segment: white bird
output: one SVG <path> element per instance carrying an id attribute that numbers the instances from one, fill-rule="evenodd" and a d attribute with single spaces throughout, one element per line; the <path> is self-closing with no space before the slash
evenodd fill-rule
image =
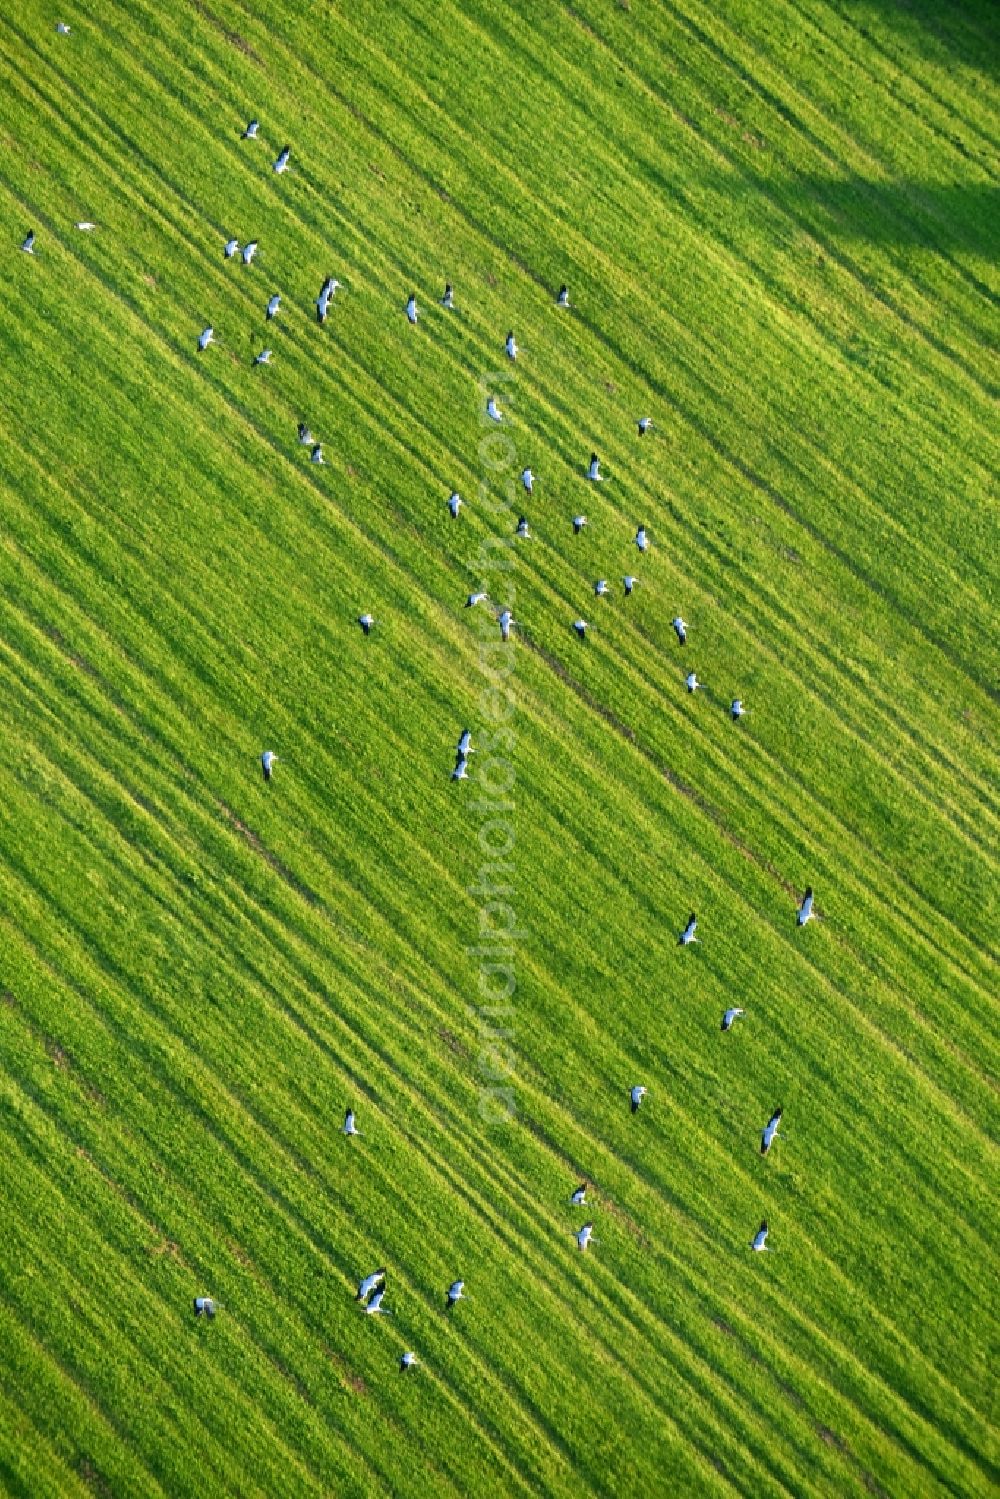
<path id="1" fill-rule="evenodd" d="M 527 518 L 523 516 L 519 518 L 516 529 L 516 534 L 519 539 L 530 539 L 530 533 Z"/>
<path id="2" fill-rule="evenodd" d="M 401 1372 L 405 1372 L 414 1367 L 419 1362 L 416 1355 L 413 1351 L 408 1351 L 403 1353 L 400 1359 L 399 1367 Z"/>
<path id="3" fill-rule="evenodd" d="M 309 428 L 305 422 L 298 423 L 298 440 L 300 444 L 312 446 L 314 442 L 313 436 Z"/>
<path id="4" fill-rule="evenodd" d="M 443 296 L 441 299 L 441 305 L 448 310 L 453 310 L 454 306 L 453 297 L 453 288 L 451 284 L 447 282 Z"/>
<path id="5" fill-rule="evenodd" d="M 687 635 L 687 627 L 685 622 L 682 617 L 678 616 L 672 620 L 672 626 L 677 636 L 679 642 L 682 646 L 686 643 Z"/>
<path id="6" fill-rule="evenodd" d="M 583 515 L 578 515 L 573 518 L 573 530 L 575 535 L 579 535 L 588 523 L 587 517 Z"/>
<path id="7" fill-rule="evenodd" d="M 653 419 L 647 416 L 645 416 L 639 419 L 638 426 L 638 432 L 640 436 L 644 435 L 653 425 Z"/>
<path id="8" fill-rule="evenodd" d="M 505 642 L 509 640 L 510 632 L 511 628 L 514 623 L 510 609 L 504 609 L 499 616 L 499 622 L 501 635 L 501 639 Z"/>
<path id="9" fill-rule="evenodd" d="M 458 742 L 456 752 L 457 756 L 464 758 L 470 754 L 475 752 L 471 742 L 472 738 L 470 730 L 464 729 L 461 734 Z"/>
<path id="10" fill-rule="evenodd" d="M 581 1252 L 586 1250 L 592 1238 L 593 1226 L 593 1222 L 583 1225 L 575 1236 L 579 1248 Z"/>
<path id="11" fill-rule="evenodd" d="M 415 294 L 411 294 L 406 305 L 406 314 L 410 323 L 413 325 L 417 324 L 419 314 L 415 298 Z"/>
<path id="12" fill-rule="evenodd" d="M 721 1029 L 724 1032 L 730 1030 L 737 1019 L 745 1014 L 744 1009 L 739 1007 L 731 1007 L 726 1010 L 722 1018 Z"/>
<path id="13" fill-rule="evenodd" d="M 646 1087 L 642 1085 L 635 1085 L 630 1090 L 630 1095 L 631 1111 L 634 1113 L 638 1111 L 644 1098 L 648 1091 Z"/>
<path id="14" fill-rule="evenodd" d="M 361 1301 L 366 1301 L 373 1291 L 385 1280 L 387 1268 L 383 1267 L 363 1278 L 359 1284 L 356 1300 Z"/>
<path id="15" fill-rule="evenodd" d="M 264 781 L 269 782 L 272 777 L 274 764 L 278 759 L 277 754 L 270 750 L 265 750 L 261 756 L 261 764 Z"/>
<path id="16" fill-rule="evenodd" d="M 697 924 L 695 913 L 691 913 L 687 925 L 679 936 L 678 941 L 678 945 L 688 945 L 699 940 L 695 935 Z"/>
<path id="17" fill-rule="evenodd" d="M 271 360 L 272 352 L 271 348 L 265 348 L 254 358 L 254 365 L 268 364 Z"/>
<path id="18" fill-rule="evenodd" d="M 741 699 L 737 698 L 732 701 L 730 710 L 732 719 L 735 721 L 746 715 L 748 711 L 745 708 Z"/>
<path id="19" fill-rule="evenodd" d="M 766 1241 L 768 1236 L 768 1226 L 766 1220 L 763 1220 L 751 1244 L 751 1249 L 755 1252 L 761 1252 L 767 1249 Z"/>
<path id="20" fill-rule="evenodd" d="M 504 419 L 497 405 L 494 397 L 490 396 L 487 402 L 486 409 L 487 416 L 494 422 L 499 423 Z"/>
<path id="21" fill-rule="evenodd" d="M 34 250 L 35 232 L 31 229 L 26 236 L 20 247 L 23 253 L 33 254 Z"/>
<path id="22" fill-rule="evenodd" d="M 577 619 L 574 623 L 573 628 L 581 640 L 585 639 L 585 635 L 588 628 L 588 623 L 581 619 Z"/>
<path id="23" fill-rule="evenodd" d="M 623 579 L 624 590 L 626 595 L 631 595 L 634 589 L 637 579 L 631 575 L 626 575 Z"/>
<path id="24" fill-rule="evenodd" d="M 278 174 L 283 173 L 287 168 L 290 156 L 290 146 L 286 145 L 281 151 L 273 164 L 273 171 Z"/>
<path id="25" fill-rule="evenodd" d="M 583 1182 L 571 1195 L 570 1201 L 573 1206 L 585 1205 L 586 1199 L 587 1184 Z"/>
<path id="26" fill-rule="evenodd" d="M 203 330 L 198 340 L 198 345 L 199 351 L 204 351 L 214 340 L 214 330 L 211 325 Z"/>
<path id="27" fill-rule="evenodd" d="M 242 134 L 242 139 L 256 139 L 259 128 L 259 121 L 253 118 L 247 125 Z"/>
<path id="28" fill-rule="evenodd" d="M 280 308 L 280 294 L 275 293 L 269 300 L 267 305 L 266 314 L 267 320 L 272 320 L 277 314 Z"/>
<path id="29" fill-rule="evenodd" d="M 385 1288 L 377 1290 L 368 1302 L 363 1307 L 363 1311 L 368 1315 L 390 1315 L 394 1314 L 390 1310 L 383 1307 L 382 1303 L 385 1293 Z"/>
<path id="30" fill-rule="evenodd" d="M 55 29 L 59 35 L 69 35 L 71 30 L 70 26 L 62 22 L 58 22 Z"/>
<path id="31" fill-rule="evenodd" d="M 530 466 L 523 469 L 521 477 L 523 486 L 527 493 L 531 494 L 533 490 L 534 476 Z"/>
<path id="32" fill-rule="evenodd" d="M 453 492 L 448 501 L 448 508 L 452 517 L 457 519 L 462 501 L 458 492 Z"/>
<path id="33" fill-rule="evenodd" d="M 803 900 L 797 915 L 797 925 L 801 927 L 805 925 L 814 916 L 813 907 L 813 892 L 812 887 L 808 887 L 805 892 Z"/>
<path id="34" fill-rule="evenodd" d="M 240 250 L 239 241 L 235 238 L 231 238 L 226 243 L 224 247 L 224 258 L 228 259 L 232 257 Z"/>
<path id="35" fill-rule="evenodd" d="M 595 583 L 594 587 L 596 596 L 601 597 L 605 596 L 608 591 L 608 586 L 607 581 L 603 579 L 599 579 Z"/>
<path id="36" fill-rule="evenodd" d="M 209 1297 L 195 1297 L 193 1300 L 193 1308 L 196 1316 L 206 1316 L 210 1319 L 214 1318 L 216 1307 L 213 1299 Z"/>
<path id="37" fill-rule="evenodd" d="M 465 606 L 467 608 L 471 608 L 487 600 L 489 594 L 485 591 L 478 591 L 468 595 Z"/>
<path id="38" fill-rule="evenodd" d="M 374 617 L 369 613 L 365 613 L 358 618 L 358 622 L 366 637 L 369 635 L 374 623 Z"/>
<path id="39" fill-rule="evenodd" d="M 761 1149 L 761 1154 L 766 1155 L 770 1149 L 779 1127 L 783 1110 L 779 1107 L 775 1111 L 762 1132 Z"/>
<path id="40" fill-rule="evenodd" d="M 640 526 L 637 531 L 635 539 L 635 543 L 640 551 L 644 553 L 648 548 L 649 544 L 649 540 L 644 526 Z"/>
<path id="41" fill-rule="evenodd" d="M 599 468 L 599 461 L 596 453 L 592 453 L 587 474 L 588 480 L 600 482 L 603 481 L 603 477 L 600 473 Z"/>
<path id="42" fill-rule="evenodd" d="M 310 461 L 315 464 L 325 464 L 326 461 L 322 455 L 322 443 L 315 443 L 312 448 L 310 455 Z"/>
<path id="43" fill-rule="evenodd" d="M 516 361 L 518 350 L 513 331 L 508 332 L 505 343 L 505 351 L 509 359 Z"/>
<path id="44" fill-rule="evenodd" d="M 348 1108 L 345 1115 L 345 1120 L 342 1131 L 347 1137 L 360 1136 L 360 1132 L 356 1127 L 354 1109 Z"/>
<path id="45" fill-rule="evenodd" d="M 466 757 L 460 757 L 457 762 L 452 772 L 451 777 L 452 781 L 468 779 L 468 763 Z"/>
<path id="46" fill-rule="evenodd" d="M 74 226 L 77 230 L 85 232 L 90 232 L 96 229 L 96 223 L 89 221 L 79 221 L 74 224 Z"/>
<path id="47" fill-rule="evenodd" d="M 563 283 L 558 293 L 556 301 L 557 306 L 561 308 L 570 308 L 568 286 Z"/>
<path id="48" fill-rule="evenodd" d="M 684 680 L 689 693 L 693 693 L 701 688 L 703 684 L 699 683 L 695 672 L 691 671 Z"/>
<path id="49" fill-rule="evenodd" d="M 464 1286 L 464 1280 L 457 1280 L 448 1287 L 446 1309 L 453 1307 L 459 1300 L 465 1299 Z"/>
<path id="50" fill-rule="evenodd" d="M 242 261 L 244 265 L 250 265 L 257 251 L 258 242 L 255 240 L 247 243 L 243 248 L 241 254 Z"/>

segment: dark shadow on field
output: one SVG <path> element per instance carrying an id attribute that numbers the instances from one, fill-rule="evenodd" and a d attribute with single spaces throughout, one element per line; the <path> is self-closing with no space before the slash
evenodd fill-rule
<path id="1" fill-rule="evenodd" d="M 937 63 L 955 62 L 995 79 L 1000 77 L 1000 6 L 996 0 L 839 0 L 842 13 L 864 36 L 866 18 L 878 19 L 882 26 L 889 23 L 898 34 L 900 41 L 914 47 L 920 56 Z"/>
<path id="2" fill-rule="evenodd" d="M 854 176 L 841 179 L 804 175 L 794 179 L 794 189 L 810 219 L 820 218 L 832 239 L 863 239 L 886 246 L 925 245 L 929 250 L 964 251 L 995 261 L 1000 249 L 1000 186 L 987 183 L 929 184 L 911 180 L 874 180 Z"/>

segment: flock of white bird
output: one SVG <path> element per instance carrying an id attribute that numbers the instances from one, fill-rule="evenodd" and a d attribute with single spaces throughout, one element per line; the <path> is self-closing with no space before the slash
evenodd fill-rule
<path id="1" fill-rule="evenodd" d="M 384 1304 L 387 1270 L 383 1267 L 361 1278 L 356 1298 L 365 1315 L 394 1315 Z M 452 780 L 466 780 L 473 748 L 471 731 L 465 728 L 459 737 Z M 241 245 L 236 237 L 226 240 L 222 253 L 227 260 L 240 256 L 243 266 L 251 266 L 258 248 L 257 239 Z M 330 276 L 324 281 L 316 300 L 317 319 L 322 325 L 341 282 Z M 770 1152 L 784 1115 L 779 1105 L 762 1130 L 760 1150 L 764 1157 Z M 298 443 L 310 447 L 310 462 L 324 464 L 322 448 L 304 422 L 298 425 Z M 218 1305 L 212 1297 L 196 1296 L 193 1303 L 195 1316 L 214 1318 Z M 797 913 L 797 926 L 803 926 L 814 916 L 812 887 L 807 889 Z M 457 1279 L 446 1290 L 446 1311 L 467 1297 L 464 1280 Z M 677 941 L 684 948 L 698 941 L 696 914 L 692 912 Z M 572 1235 L 582 1253 L 594 1242 L 592 1222 L 587 1222 Z M 278 758 L 276 751 L 264 750 L 260 763 L 265 782 L 271 781 Z M 749 1245 L 753 1252 L 767 1251 L 768 1225 L 764 1219 Z M 637 1114 L 649 1090 L 638 1083 L 629 1089 L 631 1112 Z M 740 1007 L 730 1007 L 722 1017 L 721 1030 L 727 1033 L 746 1012 Z M 503 642 L 516 624 L 508 608 L 496 613 Z M 361 1137 L 353 1109 L 347 1108 L 342 1133 L 349 1138 Z M 410 325 L 417 325 L 421 316 L 415 293 L 410 294 L 404 309 Z M 585 475 L 590 482 L 604 482 L 597 453 L 592 453 Z M 286 144 L 271 166 L 278 175 L 288 170 L 292 149 Z M 503 345 L 508 359 L 515 362 L 520 352 L 513 330 L 509 330 Z M 486 403 L 486 416 L 497 425 L 506 419 L 491 394 Z M 680 646 L 686 645 L 688 626 L 680 614 L 671 621 Z M 214 326 L 207 325 L 198 338 L 198 350 L 203 353 L 215 340 Z M 281 303 L 280 293 L 273 293 L 266 306 L 266 318 L 270 323 L 278 314 Z M 574 1189 L 569 1200 L 572 1206 L 586 1206 L 587 1181 Z M 398 1365 L 403 1372 L 413 1369 L 419 1361 L 414 1351 L 403 1352 Z M 527 466 L 520 476 L 525 492 L 531 497 L 537 477 Z M 634 544 L 644 554 L 651 544 L 645 527 L 638 526 Z M 457 521 L 463 500 L 456 491 L 447 499 L 450 516 Z M 732 700 L 729 711 L 734 722 L 748 714 L 740 697 Z M 240 138 L 252 141 L 259 137 L 259 120 L 250 120 Z M 454 288 L 447 283 L 439 305 L 454 311 Z M 568 286 L 560 286 L 555 303 L 561 309 L 571 308 Z M 689 694 L 704 688 L 693 669 L 684 680 Z M 489 601 L 487 591 L 468 594 L 466 609 Z M 367 637 L 376 622 L 370 612 L 361 615 L 357 621 Z M 531 538 L 527 518 L 520 516 L 515 531 L 519 539 Z M 27 254 L 35 254 L 35 231 L 29 231 L 20 248 Z M 265 347 L 252 359 L 255 366 L 269 364 L 273 351 Z M 572 518 L 573 533 L 579 536 L 589 520 L 580 513 Z M 622 580 L 626 597 L 631 595 L 639 579 L 628 574 Z M 641 437 L 653 427 L 652 419 L 645 415 L 636 423 Z M 608 580 L 598 579 L 593 587 L 597 598 L 608 593 Z M 572 626 L 582 640 L 590 625 L 580 617 Z M 76 222 L 75 229 L 87 232 L 98 227 L 90 221 Z M 55 28 L 60 35 L 69 35 L 71 29 L 60 21 Z"/>

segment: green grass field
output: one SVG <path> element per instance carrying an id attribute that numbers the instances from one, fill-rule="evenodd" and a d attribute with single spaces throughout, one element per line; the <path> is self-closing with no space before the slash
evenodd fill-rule
<path id="1" fill-rule="evenodd" d="M 11 1495 L 630 1494 L 989 1495 L 1000 1481 L 997 1421 L 997 558 L 1000 31 L 988 0 L 741 0 L 296 4 L 283 0 L 76 0 L 62 12 L 23 0 L 0 27 L 0 404 L 0 1492 Z M 391 1317 L 364 1317 L 353 1298 L 359 1277 L 385 1264 Z M 480 586 L 518 622 L 505 649 L 490 606 L 462 607 Z M 448 779 L 462 728 L 477 747 L 464 785 Z M 253 266 L 222 258 L 229 235 L 260 241 Z M 343 282 L 322 328 L 312 305 L 325 275 Z M 491 439 L 482 413 L 490 389 L 510 419 Z M 778 1103 L 784 1127 L 766 1160 L 759 1132 Z M 295 439 L 300 419 L 323 441 L 324 468 Z M 807 884 L 822 920 L 795 928 Z M 214 1323 L 193 1318 L 193 1295 L 217 1298 Z M 446 1314 L 445 1289 L 461 1276 L 469 1298 Z M 571 1236 L 590 1218 L 596 1242 L 581 1255 Z M 748 1251 L 763 1216 L 774 1254 Z M 700 943 L 676 945 L 693 909 Z M 594 447 L 608 482 L 583 477 Z M 480 937 L 515 923 L 507 948 Z M 363 1136 L 340 1133 L 350 1103 Z M 522 511 L 533 538 L 510 544 Z"/>

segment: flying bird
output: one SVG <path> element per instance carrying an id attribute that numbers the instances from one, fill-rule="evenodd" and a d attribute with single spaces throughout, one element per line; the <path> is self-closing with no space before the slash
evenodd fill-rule
<path id="1" fill-rule="evenodd" d="M 528 522 L 526 517 L 520 516 L 516 528 L 516 536 L 521 539 L 530 539 L 530 534 Z"/>
<path id="2" fill-rule="evenodd" d="M 522 472 L 521 478 L 524 488 L 528 494 L 532 494 L 535 477 L 529 465 Z"/>
<path id="3" fill-rule="evenodd" d="M 678 616 L 672 620 L 672 626 L 678 638 L 679 644 L 685 645 L 687 637 L 687 627 L 685 622 L 682 617 Z"/>
<path id="4" fill-rule="evenodd" d="M 385 1293 L 384 1287 L 375 1292 L 370 1299 L 363 1307 L 363 1311 L 368 1315 L 392 1315 L 393 1313 L 388 1309 L 383 1307 L 382 1303 Z"/>
<path id="5" fill-rule="evenodd" d="M 446 1309 L 451 1309 L 460 1299 L 465 1299 L 464 1284 L 464 1280 L 457 1280 L 451 1284 L 448 1290 L 447 1295 Z"/>
<path id="6" fill-rule="evenodd" d="M 79 221 L 74 224 L 74 226 L 77 230 L 85 232 L 90 232 L 96 229 L 96 223 L 89 221 Z"/>
<path id="7" fill-rule="evenodd" d="M 374 617 L 369 613 L 365 613 L 358 618 L 358 622 L 365 636 L 369 635 L 374 623 Z"/>
<path id="8" fill-rule="evenodd" d="M 592 481 L 603 482 L 603 477 L 599 470 L 599 461 L 596 453 L 592 453 L 587 474 L 587 478 Z"/>
<path id="9" fill-rule="evenodd" d="M 487 402 L 486 409 L 487 416 L 494 422 L 499 423 L 504 419 L 497 405 L 494 397 L 490 396 Z"/>
<path id="10" fill-rule="evenodd" d="M 283 173 L 287 168 L 290 156 L 290 146 L 286 145 L 281 151 L 279 155 L 273 164 L 273 171 L 278 174 Z"/>
<path id="11" fill-rule="evenodd" d="M 588 523 L 587 517 L 583 515 L 578 515 L 573 518 L 573 530 L 575 535 L 579 535 Z"/>
<path id="12" fill-rule="evenodd" d="M 592 1222 L 582 1226 L 575 1236 L 579 1248 L 581 1252 L 586 1250 L 592 1238 L 593 1226 Z"/>
<path id="13" fill-rule="evenodd" d="M 356 1300 L 361 1301 L 366 1301 L 373 1291 L 386 1279 L 386 1268 L 382 1267 L 363 1278 L 359 1284 Z"/>
<path id="14" fill-rule="evenodd" d="M 471 608 L 487 600 L 489 594 L 485 591 L 478 591 L 468 595 L 465 606 L 467 608 Z"/>
<path id="15" fill-rule="evenodd" d="M 314 442 L 313 436 L 309 428 L 305 422 L 298 423 L 298 440 L 300 444 L 312 446 Z"/>
<path id="16" fill-rule="evenodd" d="M 638 420 L 638 432 L 641 437 L 653 426 L 653 419 L 647 416 L 644 416 Z"/>
<path id="17" fill-rule="evenodd" d="M 216 1307 L 213 1299 L 209 1297 L 199 1297 L 193 1298 L 193 1304 L 194 1314 L 199 1317 L 206 1316 L 210 1319 L 214 1318 Z"/>
<path id="18" fill-rule="evenodd" d="M 261 756 L 261 764 L 264 781 L 269 782 L 272 777 L 274 764 L 278 759 L 277 754 L 270 750 L 265 750 Z"/>
<path id="19" fill-rule="evenodd" d="M 578 636 L 581 640 L 585 639 L 585 635 L 588 628 L 588 623 L 581 619 L 577 619 L 574 623 L 573 627 Z"/>
<path id="20" fill-rule="evenodd" d="M 499 616 L 499 623 L 501 635 L 501 639 L 506 643 L 509 639 L 511 627 L 514 623 L 510 609 L 504 609 Z"/>
<path id="21" fill-rule="evenodd" d="M 635 539 L 635 543 L 640 551 L 644 553 L 649 548 L 649 540 L 644 526 L 640 526 L 637 531 Z"/>
<path id="22" fill-rule="evenodd" d="M 406 314 L 410 323 L 413 325 L 417 324 L 419 314 L 415 298 L 415 294 L 411 294 L 406 305 Z"/>
<path id="23" fill-rule="evenodd" d="M 205 328 L 199 337 L 198 342 L 198 347 L 199 351 L 204 351 L 214 340 L 214 328 L 211 326 Z"/>
<path id="24" fill-rule="evenodd" d="M 557 306 L 561 308 L 570 308 L 568 286 L 564 284 L 560 288 L 556 300 Z"/>
<path id="25" fill-rule="evenodd" d="M 699 683 L 695 672 L 691 671 L 684 680 L 689 693 L 693 693 L 702 688 L 703 684 Z"/>
<path id="26" fill-rule="evenodd" d="M 231 238 L 226 243 L 224 247 L 224 258 L 229 259 L 233 257 L 240 250 L 239 241 L 235 238 Z"/>
<path id="27" fill-rule="evenodd" d="M 637 579 L 631 575 L 626 575 L 623 579 L 624 593 L 630 596 L 634 589 Z"/>
<path id="28" fill-rule="evenodd" d="M 731 1029 L 736 1020 L 745 1014 L 744 1009 L 739 1007 L 731 1007 L 726 1010 L 722 1018 L 721 1026 L 721 1030 L 725 1032 Z"/>
<path id="29" fill-rule="evenodd" d="M 595 582 L 594 588 L 596 596 L 601 597 L 605 596 L 608 591 L 608 585 L 606 579 L 600 579 Z"/>
<path id="30" fill-rule="evenodd" d="M 280 308 L 280 294 L 275 293 L 268 301 L 266 312 L 266 318 L 270 321 L 276 316 Z"/>
<path id="31" fill-rule="evenodd" d="M 770 1149 L 779 1127 L 782 1116 L 782 1110 L 779 1106 L 773 1114 L 762 1132 L 761 1147 L 761 1154 L 766 1156 Z"/>
<path id="32" fill-rule="evenodd" d="M 312 448 L 310 455 L 310 461 L 315 464 L 323 465 L 326 461 L 323 456 L 321 443 L 315 443 Z"/>
<path id="33" fill-rule="evenodd" d="M 697 924 L 696 916 L 693 912 L 689 917 L 687 925 L 679 936 L 678 941 L 678 945 L 688 945 L 699 940 L 695 935 Z"/>
<path id="34" fill-rule="evenodd" d="M 797 914 L 797 925 L 801 927 L 805 925 L 814 916 L 813 907 L 813 892 L 812 887 L 808 887 L 805 892 L 803 900 Z"/>
<path id="35" fill-rule="evenodd" d="M 255 240 L 247 243 L 243 248 L 241 254 L 242 261 L 245 266 L 250 265 L 257 251 L 258 242 Z"/>
<path id="36" fill-rule="evenodd" d="M 345 1120 L 342 1131 L 347 1137 L 360 1136 L 360 1132 L 356 1127 L 354 1109 L 348 1108 L 345 1115 Z"/>
<path id="37" fill-rule="evenodd" d="M 271 348 L 265 348 L 255 357 L 254 362 L 255 366 L 264 364 L 268 364 L 271 360 L 272 352 Z"/>
<path id="38" fill-rule="evenodd" d="M 732 701 L 730 710 L 732 719 L 735 721 L 746 715 L 748 711 L 745 708 L 741 699 L 736 698 Z"/>
<path id="39" fill-rule="evenodd" d="M 453 492 L 448 501 L 448 508 L 452 518 L 458 518 L 460 507 L 462 503 L 461 497 L 457 492 Z"/>
<path id="40" fill-rule="evenodd" d="M 751 1249 L 755 1252 L 761 1252 L 767 1249 L 766 1241 L 768 1236 L 768 1226 L 766 1220 L 763 1220 L 751 1244 Z"/>
<path id="41" fill-rule="evenodd" d="M 464 758 L 470 754 L 475 752 L 471 743 L 472 738 L 470 730 L 464 729 L 461 734 L 458 742 L 456 752 L 457 756 Z"/>
<path id="42" fill-rule="evenodd" d="M 242 133 L 242 139 L 256 139 L 258 134 L 259 126 L 259 121 L 253 118 L 247 125 L 245 129 Z"/>
<path id="43" fill-rule="evenodd" d="M 630 1095 L 631 1111 L 633 1114 L 638 1111 L 647 1092 L 647 1088 L 642 1085 L 635 1085 L 630 1090 Z"/>
<path id="44" fill-rule="evenodd" d="M 415 1366 L 418 1362 L 417 1356 L 411 1350 L 403 1353 L 400 1359 L 399 1366 L 401 1372 L 406 1372 Z"/>
<path id="45" fill-rule="evenodd" d="M 28 254 L 34 254 L 35 231 L 30 230 L 26 236 L 20 247 L 21 251 Z"/>
<path id="46" fill-rule="evenodd" d="M 441 305 L 448 310 L 453 310 L 454 306 L 453 297 L 453 288 L 451 284 L 447 282 L 444 293 L 441 299 Z"/>
<path id="47" fill-rule="evenodd" d="M 573 1206 L 585 1205 L 586 1199 L 587 1183 L 585 1182 L 575 1189 L 571 1196 L 570 1201 Z"/>
<path id="48" fill-rule="evenodd" d="M 518 350 L 513 331 L 508 332 L 505 342 L 505 351 L 509 359 L 516 361 Z"/>

